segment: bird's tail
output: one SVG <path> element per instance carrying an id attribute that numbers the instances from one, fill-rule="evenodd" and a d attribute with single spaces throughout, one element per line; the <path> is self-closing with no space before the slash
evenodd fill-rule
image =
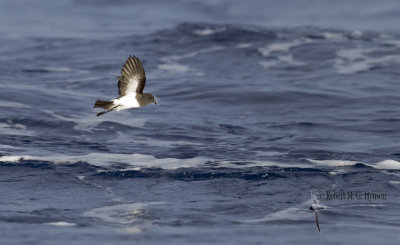
<path id="1" fill-rule="evenodd" d="M 94 108 L 100 107 L 105 109 L 109 109 L 113 107 L 114 103 L 113 101 L 107 101 L 97 100 L 94 105 Z"/>

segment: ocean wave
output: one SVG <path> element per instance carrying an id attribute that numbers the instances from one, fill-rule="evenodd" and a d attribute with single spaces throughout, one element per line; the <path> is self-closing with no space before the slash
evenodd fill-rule
<path id="1" fill-rule="evenodd" d="M 355 166 L 361 164 L 372 168 L 386 170 L 400 170 L 400 162 L 393 160 L 386 160 L 375 163 L 368 163 L 357 161 L 336 160 L 320 160 L 306 159 L 310 162 L 319 165 L 334 167 Z"/>
<path id="2" fill-rule="evenodd" d="M 216 33 L 225 31 L 225 28 L 221 27 L 223 28 L 218 28 L 214 29 L 206 27 L 207 28 L 203 29 L 194 30 L 193 33 L 197 35 L 204 36 L 211 35 Z"/>
<path id="3" fill-rule="evenodd" d="M 35 131 L 27 129 L 28 128 L 24 125 L 19 123 L 14 123 L 10 120 L 9 120 L 5 122 L 0 122 L 0 127 L 2 136 L 3 135 L 11 135 L 30 136 L 34 136 L 38 134 Z"/>
<path id="4" fill-rule="evenodd" d="M 99 130 L 98 126 L 105 121 L 103 118 L 97 117 L 94 116 L 95 112 L 91 115 L 71 115 L 67 116 L 61 115 L 51 110 L 44 110 L 44 112 L 56 119 L 66 122 L 72 122 L 76 125 L 73 126 L 74 129 L 81 131 L 94 132 L 92 131 Z M 136 127 L 143 128 L 145 124 L 148 120 L 144 118 L 124 118 L 122 121 L 120 117 L 107 117 L 107 121 L 116 123 L 129 127 Z"/>
<path id="5" fill-rule="evenodd" d="M 49 162 L 55 164 L 71 164 L 85 162 L 93 166 L 102 168 L 100 171 L 116 170 L 121 171 L 139 170 L 144 169 L 153 168 L 169 170 L 177 169 L 210 167 L 215 168 L 224 168 L 237 169 L 246 168 L 269 167 L 292 168 L 311 168 L 313 165 L 301 164 L 290 164 L 262 161 L 243 161 L 243 162 L 227 160 L 220 160 L 203 157 L 188 158 L 184 159 L 170 158 L 157 158 L 151 155 L 133 154 L 121 154 L 99 153 L 91 153 L 86 155 L 78 155 L 72 156 L 64 155 L 42 156 L 20 155 L 8 155 L 0 157 L 0 162 L 17 163 L 25 161 L 40 161 Z"/>
<path id="6" fill-rule="evenodd" d="M 383 55 L 376 57 L 370 56 L 375 52 L 382 52 L 386 50 L 383 48 L 378 49 L 376 48 L 370 49 L 356 48 L 354 49 L 344 49 L 337 51 L 337 58 L 334 66 L 339 74 L 351 74 L 366 71 L 392 63 L 395 64 L 400 64 L 400 55 L 390 54 Z"/>
<path id="7" fill-rule="evenodd" d="M 267 45 L 264 47 L 262 47 L 258 48 L 258 50 L 261 54 L 262 56 L 267 57 L 275 53 L 282 52 L 289 52 L 291 48 L 293 48 L 305 43 L 305 41 L 295 40 L 295 41 L 284 43 L 274 43 Z"/>
<path id="8" fill-rule="evenodd" d="M 242 169 L 251 168 L 269 168 L 292 169 L 319 169 L 318 166 L 325 167 L 357 167 L 360 165 L 380 170 L 400 170 L 400 162 L 393 160 L 386 160 L 375 163 L 364 163 L 357 161 L 331 160 L 319 160 L 307 159 L 311 164 L 300 163 L 296 164 L 290 163 L 283 163 L 268 161 L 260 161 L 256 160 L 246 161 L 241 161 L 214 159 L 205 157 L 198 157 L 182 159 L 174 158 L 157 158 L 151 155 L 135 154 L 122 154 L 100 153 L 92 153 L 84 155 L 77 155 L 73 156 L 69 155 L 38 156 L 26 155 L 6 155 L 0 157 L 0 162 L 17 163 L 25 161 L 42 161 L 57 164 L 71 164 L 85 162 L 93 166 L 100 167 L 99 171 L 136 171 L 143 169 L 149 169 L 154 168 L 159 169 L 170 170 L 190 168 L 198 169 L 203 167 L 210 168 Z M 331 175 L 347 173 L 339 170 L 329 171 Z"/>
<path id="9" fill-rule="evenodd" d="M 78 224 L 62 221 L 59 221 L 55 222 L 51 222 L 43 223 L 44 225 L 55 226 L 75 226 Z"/>
<path id="10" fill-rule="evenodd" d="M 182 167 L 201 168 L 212 162 L 215 166 L 230 169 L 253 168 L 293 168 L 328 169 L 332 176 L 341 174 L 345 167 L 363 167 L 388 170 L 398 170 L 394 147 L 396 139 L 397 92 L 393 87 L 396 70 L 391 68 L 399 62 L 395 51 L 400 47 L 396 36 L 387 36 L 371 32 L 333 30 L 313 27 L 305 27 L 293 29 L 268 28 L 237 24 L 185 23 L 172 28 L 166 28 L 149 34 L 112 38 L 100 41 L 78 41 L 83 46 L 75 47 L 77 42 L 60 39 L 51 51 L 63 46 L 72 52 L 65 55 L 59 65 L 49 64 L 59 57 L 44 57 L 40 48 L 29 50 L 29 56 L 38 57 L 37 63 L 27 63 L 23 68 L 39 71 L 43 68 L 47 72 L 22 72 L 17 65 L 21 58 L 10 58 L 10 63 L 0 66 L 5 72 L 1 95 L 5 98 L 0 106 L 6 109 L 0 127 L 7 137 L 2 144 L 19 147 L 28 141 L 38 143 L 28 151 L 13 148 L 9 155 L 23 156 L 40 161 L 60 162 L 50 155 L 46 160 L 45 152 L 54 152 L 54 156 L 72 162 L 85 161 L 95 164 L 89 156 L 109 168 L 113 160 L 127 165 L 129 169 L 148 167 L 174 169 Z M 153 93 L 166 102 L 158 107 L 148 107 L 133 111 L 114 112 L 97 118 L 92 107 L 95 99 L 118 97 L 116 76 L 128 53 L 142 57 L 148 80 L 145 91 Z M 303 159 L 318 159 L 322 154 L 322 159 L 349 156 L 363 161 L 308 162 Z M 358 78 L 348 75 L 365 72 L 373 72 L 374 79 Z M 54 41 L 43 38 L 34 41 L 37 47 Z M 378 146 L 385 149 L 382 154 L 367 154 Z M 368 163 L 370 155 L 375 159 L 389 159 L 381 162 Z M 109 56 L 98 54 L 97 50 L 110 50 Z M 117 154 L 96 155 L 95 151 L 113 152 Z M 275 153 L 273 149 L 284 149 L 285 154 Z M 11 81 L 18 70 L 18 83 Z M 373 137 L 374 142 L 366 142 L 366 137 Z M 373 67 L 380 67 L 389 73 L 377 70 Z M 132 160 L 138 160 L 138 165 L 132 165 Z M 84 77 L 80 70 L 88 72 Z M 126 153 L 139 153 L 142 155 L 131 155 Z"/>
<path id="11" fill-rule="evenodd" d="M 32 107 L 28 105 L 23 103 L 15 102 L 11 101 L 7 101 L 1 100 L 0 103 L 0 107 L 17 108 L 30 108 Z"/>
<path id="12" fill-rule="evenodd" d="M 149 202 L 145 203 L 132 203 L 120 204 L 91 209 L 92 210 L 85 211 L 83 214 L 84 217 L 88 217 L 98 219 L 108 223 L 122 224 L 127 225 L 125 224 L 130 224 L 138 221 L 138 219 L 144 216 L 145 208 L 149 206 L 155 205 L 159 205 L 166 204 L 163 202 Z"/>
<path id="13" fill-rule="evenodd" d="M 190 146 L 199 147 L 204 146 L 204 144 L 195 142 L 185 141 L 181 140 L 177 140 L 173 141 L 174 140 L 160 139 L 154 139 L 143 137 L 138 137 L 132 138 L 132 137 L 128 135 L 118 131 L 117 134 L 117 138 L 106 141 L 109 143 L 118 144 L 133 144 L 139 142 L 142 144 L 154 147 L 161 147 L 168 148 L 180 146 Z"/>
<path id="14" fill-rule="evenodd" d="M 105 168 L 109 168 L 116 167 L 121 170 L 139 170 L 142 168 L 152 168 L 169 169 L 186 168 L 197 167 L 210 160 L 202 157 L 187 159 L 165 158 L 157 158 L 151 155 L 133 154 L 120 154 L 98 153 L 89 153 L 91 154 L 76 156 L 59 155 L 49 156 L 31 156 L 27 155 L 17 156 L 4 156 L 0 157 L 0 162 L 12 162 L 17 163 L 21 161 L 28 160 L 51 162 L 55 164 L 69 164 L 82 162 L 86 162 L 94 166 Z M 124 164 L 128 166 L 123 167 Z"/>

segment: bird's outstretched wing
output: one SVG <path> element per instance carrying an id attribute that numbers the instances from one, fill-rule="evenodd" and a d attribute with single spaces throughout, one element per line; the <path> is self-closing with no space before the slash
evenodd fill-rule
<path id="1" fill-rule="evenodd" d="M 311 193 L 311 197 L 313 202 L 313 204 L 317 204 L 317 200 L 316 199 L 314 187 L 313 188 L 313 189 Z"/>
<path id="2" fill-rule="evenodd" d="M 315 219 L 316 225 L 320 233 L 319 220 L 319 213 L 316 209 L 315 211 Z"/>
<path id="3" fill-rule="evenodd" d="M 144 90 L 146 80 L 145 73 L 144 69 L 140 61 L 137 57 L 133 56 L 129 56 L 129 57 L 121 70 L 121 76 L 118 76 L 119 81 L 118 82 L 118 90 L 120 96 L 124 96 L 128 94 L 137 93 L 143 93 L 143 88 Z"/>

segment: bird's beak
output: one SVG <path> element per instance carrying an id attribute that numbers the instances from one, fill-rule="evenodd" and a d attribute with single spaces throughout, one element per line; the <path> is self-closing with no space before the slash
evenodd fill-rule
<path id="1" fill-rule="evenodd" d="M 157 102 L 154 98 L 153 103 L 157 105 Z"/>

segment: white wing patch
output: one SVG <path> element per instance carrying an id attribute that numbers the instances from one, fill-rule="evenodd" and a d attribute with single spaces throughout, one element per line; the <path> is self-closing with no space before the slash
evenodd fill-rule
<path id="1" fill-rule="evenodd" d="M 137 76 L 133 76 L 135 77 L 132 77 L 128 80 L 129 82 L 127 86 L 126 95 L 130 95 L 132 94 L 136 95 L 136 91 L 139 84 L 139 77 Z"/>
<path id="2" fill-rule="evenodd" d="M 127 109 L 136 108 L 140 107 L 140 106 L 136 98 L 136 94 L 137 93 L 133 92 L 134 94 L 128 93 L 129 95 L 118 98 L 113 100 L 115 106 L 119 106 L 116 109 L 116 111 L 126 110 Z M 132 90 L 134 91 L 136 90 Z"/>

